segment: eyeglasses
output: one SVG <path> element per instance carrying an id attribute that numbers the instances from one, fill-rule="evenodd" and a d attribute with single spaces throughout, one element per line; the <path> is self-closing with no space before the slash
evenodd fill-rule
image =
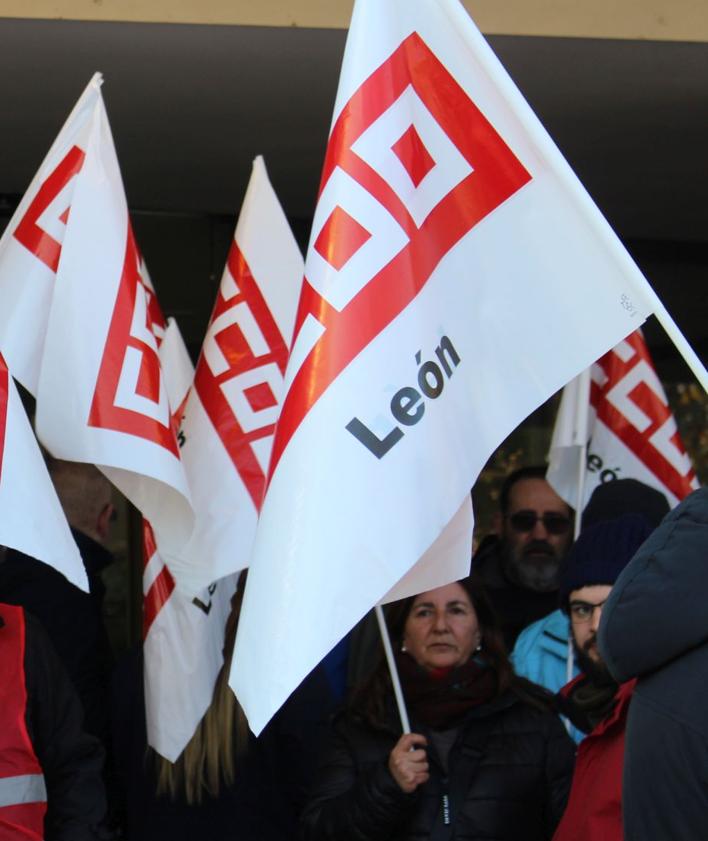
<path id="1" fill-rule="evenodd" d="M 512 527 L 516 532 L 525 533 L 532 531 L 539 520 L 543 523 L 545 530 L 552 535 L 561 535 L 567 533 L 570 527 L 571 521 L 568 517 L 560 513 L 554 512 L 544 512 L 541 516 L 534 511 L 530 510 L 522 510 L 509 515 L 509 521 Z"/>
<path id="2" fill-rule="evenodd" d="M 574 601 L 569 604 L 569 609 L 571 620 L 574 624 L 584 624 L 590 622 L 596 609 L 603 607 L 607 599 L 599 603 L 592 603 L 581 601 Z"/>

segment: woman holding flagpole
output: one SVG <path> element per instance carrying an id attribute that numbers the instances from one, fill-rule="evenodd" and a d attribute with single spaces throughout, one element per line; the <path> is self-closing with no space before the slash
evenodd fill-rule
<path id="1" fill-rule="evenodd" d="M 568 794 L 574 759 L 574 746 L 544 691 L 514 674 L 490 606 L 479 585 L 471 577 L 391 605 L 389 625 L 413 732 L 400 735 L 389 673 L 383 660 L 369 681 L 354 696 L 350 708 L 334 720 L 330 746 L 322 760 L 312 795 L 302 817 L 307 841 L 441 841 L 454 838 L 458 841 L 521 839 L 532 841 L 550 839 L 562 814 Z"/>

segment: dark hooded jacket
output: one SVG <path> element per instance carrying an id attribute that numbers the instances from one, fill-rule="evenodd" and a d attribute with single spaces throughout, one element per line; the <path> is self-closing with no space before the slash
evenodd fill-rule
<path id="1" fill-rule="evenodd" d="M 599 634 L 600 650 L 611 672 L 620 683 L 638 677 L 629 712 L 626 737 L 623 793 L 625 841 L 704 841 L 708 834 L 708 487 L 693 493 L 666 517 L 640 549 L 618 579 L 603 610 Z"/>

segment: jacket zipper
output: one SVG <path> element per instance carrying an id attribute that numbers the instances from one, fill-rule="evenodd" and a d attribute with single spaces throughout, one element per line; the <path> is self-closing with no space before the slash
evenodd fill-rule
<path id="1" fill-rule="evenodd" d="M 449 796 L 446 790 L 442 795 L 442 806 L 443 824 L 448 827 L 451 823 L 451 813 Z M 447 778 L 443 782 L 443 784 L 446 788 L 447 784 Z"/>

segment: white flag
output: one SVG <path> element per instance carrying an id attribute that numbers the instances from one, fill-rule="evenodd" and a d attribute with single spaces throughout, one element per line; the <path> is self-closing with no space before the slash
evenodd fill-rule
<path id="1" fill-rule="evenodd" d="M 189 393 L 193 383 L 194 375 L 194 367 L 180 330 L 175 319 L 170 317 L 167 321 L 163 337 L 158 348 L 161 367 L 163 372 L 172 419 L 173 426 L 177 431 L 181 423 Z"/>
<path id="2" fill-rule="evenodd" d="M 0 348 L 13 374 L 32 394 L 36 395 L 43 344 L 60 255 L 76 178 L 83 165 L 94 113 L 100 99 L 101 75 L 95 74 L 74 108 L 43 162 L 0 239 Z"/>
<path id="3" fill-rule="evenodd" d="M 184 593 L 193 594 L 226 575 L 244 569 L 249 562 L 283 390 L 283 382 L 304 268 L 302 257 L 259 157 L 255 161 L 236 229 L 181 426 L 182 457 L 188 477 L 196 519 L 194 532 L 188 544 L 175 556 L 164 557 Z"/>
<path id="4" fill-rule="evenodd" d="M 558 494 L 573 507 L 577 507 L 578 474 L 580 469 L 578 457 L 580 444 L 587 444 L 583 508 L 598 485 L 616 479 L 633 478 L 661 491 L 673 507 L 699 485 L 694 470 L 681 439 L 663 387 L 657 376 L 642 332 L 637 330 L 597 361 L 590 370 L 590 388 L 585 400 L 577 396 L 578 378 L 564 388 L 552 439 L 547 478 Z M 574 429 L 587 429 L 581 441 L 573 433 Z"/>
<path id="5" fill-rule="evenodd" d="M 56 458 L 95 463 L 150 521 L 166 547 L 183 545 L 191 532 L 193 517 L 158 356 L 158 341 L 165 327 L 149 281 L 140 275 L 142 262 L 132 232 L 118 164 L 103 101 L 98 90 L 92 101 L 81 167 L 73 180 L 70 202 L 62 217 L 65 227 L 59 253 L 41 357 L 37 394 L 37 435 Z M 28 332 L 36 332 L 31 322 L 25 326 Z"/>
<path id="6" fill-rule="evenodd" d="M 172 405 L 181 419 L 179 437 L 196 513 L 195 533 L 186 547 L 165 566 L 151 534 L 146 528 L 144 586 L 145 597 L 144 630 L 146 713 L 149 744 L 172 762 L 179 756 L 208 708 L 223 657 L 224 629 L 237 579 L 232 573 L 247 566 L 264 485 L 303 270 L 303 260 L 270 184 L 261 158 L 256 158 L 191 392 L 183 402 L 191 380 L 176 325 L 171 324 L 159 349 Z M 181 589 L 176 589 L 171 571 L 179 576 Z"/>
<path id="7" fill-rule="evenodd" d="M 87 592 L 89 588 L 85 568 L 63 511 L 14 383 L 0 354 L 0 545 L 14 548 L 55 568 L 74 584 Z"/>
<path id="8" fill-rule="evenodd" d="M 170 761 L 175 762 L 193 735 L 210 704 L 217 676 L 223 664 L 224 630 L 236 584 L 236 576 L 229 576 L 212 585 L 194 598 L 188 597 L 176 589 L 172 575 L 161 559 L 149 523 L 144 521 L 144 559 L 143 588 L 144 598 L 143 631 L 144 678 L 147 734 L 148 744 Z"/>
<path id="9" fill-rule="evenodd" d="M 150 523 L 143 521 L 143 582 L 144 604 L 143 608 L 144 670 L 147 740 L 156 751 L 171 761 L 175 761 L 189 742 L 211 701 L 216 680 L 223 661 L 224 630 L 236 579 L 225 579 L 205 589 L 192 599 L 176 589 L 173 577 L 161 556 Z M 169 319 L 159 347 L 159 352 L 175 428 L 179 427 L 194 374 L 194 369 L 175 319 Z"/>
<path id="10" fill-rule="evenodd" d="M 410 574 L 397 595 L 447 582 L 469 570 L 472 525 L 465 509 L 468 491 L 491 453 L 525 416 L 642 322 L 650 310 L 647 284 L 457 0 L 357 0 L 349 33 L 309 250 L 283 400 L 236 643 L 231 683 L 256 733 L 325 653 L 427 553 L 443 573 Z M 449 551 L 431 549 L 437 539 L 447 543 Z M 466 518 L 465 540 L 457 525 Z"/>

